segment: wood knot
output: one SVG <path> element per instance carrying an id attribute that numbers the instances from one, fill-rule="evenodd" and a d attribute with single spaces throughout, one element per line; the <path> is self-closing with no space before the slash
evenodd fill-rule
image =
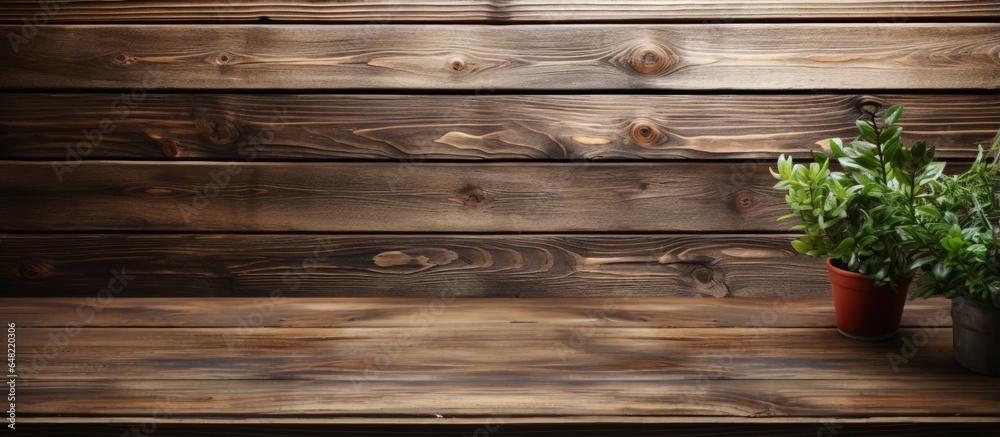
<path id="1" fill-rule="evenodd" d="M 482 203 L 483 198 L 478 195 L 469 195 L 467 199 L 461 202 L 467 206 L 475 208 L 481 201 Z"/>
<path id="2" fill-rule="evenodd" d="M 855 104 L 856 111 L 862 116 L 875 116 L 887 107 L 889 105 L 884 100 L 871 96 L 861 96 L 856 99 Z"/>
<path id="3" fill-rule="evenodd" d="M 459 197 L 453 197 L 448 199 L 449 201 L 457 203 L 473 208 L 477 207 L 481 203 L 485 200 L 485 197 L 479 189 L 467 189 L 466 193 L 470 191 L 473 192 L 467 196 L 464 194 Z"/>
<path id="4" fill-rule="evenodd" d="M 449 201 L 464 205 L 475 209 L 479 204 L 484 202 L 486 198 L 482 189 L 473 184 L 468 184 L 456 193 L 459 195 L 448 199 Z"/>
<path id="5" fill-rule="evenodd" d="M 175 142 L 171 141 L 165 141 L 161 143 L 161 149 L 164 156 L 172 158 L 178 158 L 181 154 L 180 149 Z"/>
<path id="6" fill-rule="evenodd" d="M 698 282 L 702 284 L 709 284 L 713 282 L 713 277 L 714 275 L 712 269 L 705 267 L 700 267 L 692 272 L 692 277 Z"/>
<path id="7" fill-rule="evenodd" d="M 51 272 L 54 268 L 51 264 L 40 262 L 24 262 L 19 266 L 15 267 L 12 272 L 13 276 L 20 278 L 31 280 L 41 279 L 50 276 Z"/>
<path id="8" fill-rule="evenodd" d="M 184 189 L 176 189 L 160 186 L 142 185 L 144 186 L 133 186 L 125 188 L 125 193 L 130 196 L 144 198 L 177 198 L 186 196 L 194 193 L 190 190 Z"/>
<path id="9" fill-rule="evenodd" d="M 642 147 L 652 147 L 661 143 L 666 138 L 657 127 L 651 124 L 643 122 L 637 122 L 631 127 L 629 135 L 630 139 L 634 141 Z"/>
<path id="10" fill-rule="evenodd" d="M 223 145 L 233 143 L 240 137 L 241 133 L 235 123 L 225 119 L 198 119 L 195 123 L 201 133 L 207 137 L 213 144 Z"/>
<path id="11" fill-rule="evenodd" d="M 373 262 L 380 267 L 398 267 L 403 266 L 427 268 L 437 266 L 450 264 L 459 258 L 458 254 L 452 250 L 440 248 L 424 248 L 401 251 L 389 251 L 380 253 L 373 257 Z"/>
<path id="12" fill-rule="evenodd" d="M 987 54 L 990 60 L 997 64 L 1000 64 L 1000 45 L 998 45 L 990 48 Z"/>
<path id="13" fill-rule="evenodd" d="M 214 57 L 213 62 L 218 65 L 226 65 L 230 63 L 235 59 L 235 55 L 225 52 L 223 52 L 218 54 Z"/>
<path id="14" fill-rule="evenodd" d="M 125 53 L 121 53 L 112 58 L 112 62 L 119 65 L 130 65 L 136 63 L 137 59 L 133 56 L 129 55 Z"/>
<path id="15" fill-rule="evenodd" d="M 163 196 L 170 195 L 174 191 L 169 189 L 156 187 L 145 188 L 145 193 L 151 196 Z"/>
<path id="16" fill-rule="evenodd" d="M 633 69 L 640 74 L 649 75 L 659 74 L 667 70 L 677 62 L 677 57 L 673 52 L 666 48 L 658 46 L 653 46 L 635 50 L 631 57 L 630 63 Z"/>
<path id="17" fill-rule="evenodd" d="M 736 194 L 736 209 L 741 213 L 746 213 L 750 211 L 755 207 L 757 203 L 754 194 L 744 191 L 742 191 Z"/>
<path id="18" fill-rule="evenodd" d="M 457 72 L 465 69 L 466 63 L 462 59 L 458 58 L 454 58 L 449 61 L 449 65 L 452 70 Z"/>

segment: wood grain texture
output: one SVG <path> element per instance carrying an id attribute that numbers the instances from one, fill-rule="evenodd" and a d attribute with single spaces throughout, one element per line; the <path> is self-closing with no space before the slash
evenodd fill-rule
<path id="1" fill-rule="evenodd" d="M 204 89 L 435 89 L 491 91 L 496 89 L 533 90 L 650 89 L 673 90 L 714 89 L 783 90 L 842 89 L 998 89 L 1000 83 L 1000 24 L 947 24 L 914 24 L 668 25 L 604 26 L 586 25 L 508 26 L 448 25 L 321 26 L 313 25 L 264 26 L 156 25 L 133 27 L 118 25 L 45 26 L 26 44 L 0 47 L 0 88 L 37 89 L 41 88 Z M 0 26 L 0 35 L 22 31 L 19 26 Z"/>
<path id="2" fill-rule="evenodd" d="M 181 328 L 205 316 L 176 311 L 203 303 L 202 299 L 172 299 L 161 306 L 154 300 L 133 312 L 127 326 L 94 328 L 78 312 L 65 322 L 81 328 L 70 337 L 65 327 L 18 329 L 19 344 L 31 360 L 22 368 L 20 410 L 23 417 L 316 418 L 328 421 L 454 418 L 473 420 L 497 416 L 577 423 L 588 417 L 618 420 L 684 418 L 710 422 L 727 418 L 904 418 L 999 419 L 1000 387 L 993 380 L 963 370 L 951 358 L 944 301 L 921 302 L 922 310 L 945 314 L 925 327 L 904 329 L 902 336 L 887 342 L 855 342 L 838 335 L 833 328 L 797 328 L 793 324 L 816 326 L 830 321 L 832 308 L 809 315 L 794 301 L 770 318 L 774 299 L 742 300 L 761 314 L 757 322 L 741 327 L 650 328 L 678 313 L 681 319 L 712 319 L 716 313 L 710 306 L 685 308 L 682 299 L 622 300 L 622 315 L 606 299 L 568 300 L 577 310 L 566 312 L 559 299 L 329 299 L 295 309 L 303 321 L 326 315 L 339 327 L 248 327 L 238 317 L 222 328 Z M 409 304 L 410 314 L 430 316 L 399 324 L 398 304 Z M 18 309 L 3 306 L 3 318 L 21 321 Z M 170 325 L 152 326 L 146 321 L 153 318 L 171 317 Z M 907 354 L 894 370 L 888 353 Z M 657 313 L 648 321 L 629 310 Z M 377 311 L 378 301 L 390 305 L 385 313 Z M 915 352 L 903 352 L 918 342 Z"/>
<path id="3" fill-rule="evenodd" d="M 684 1 L 635 1 L 625 4 L 612 0 L 452 0 L 447 2 L 419 1 L 365 0 L 321 2 L 260 0 L 230 0 L 225 2 L 148 0 L 138 4 L 103 0 L 76 0 L 60 2 L 53 14 L 53 6 L 44 7 L 35 0 L 0 1 L 0 22 L 20 24 L 21 18 L 43 12 L 51 23 L 132 22 L 136 23 L 206 21 L 223 22 L 365 22 L 375 25 L 393 22 L 476 22 L 503 23 L 528 22 L 548 23 L 570 21 L 632 21 L 647 22 L 702 21 L 724 23 L 735 21 L 774 20 L 890 20 L 897 22 L 912 19 L 995 19 L 1000 16 L 1000 6 L 992 2 L 980 1 L 910 0 L 829 2 L 798 0 L 744 1 L 720 0 Z"/>
<path id="4" fill-rule="evenodd" d="M 572 422 L 577 415 L 632 416 L 805 417 L 876 417 L 923 416 L 996 416 L 1000 401 L 994 381 L 968 373 L 955 365 L 955 372 L 943 375 L 928 373 L 920 380 L 920 390 L 915 390 L 912 377 L 875 380 L 854 379 L 852 372 L 837 380 L 694 380 L 667 380 L 653 375 L 628 383 L 618 380 L 603 380 L 599 374 L 581 372 L 571 379 L 553 380 L 527 372 L 517 375 L 467 379 L 457 377 L 449 381 L 387 380 L 377 379 L 363 383 L 360 391 L 354 381 L 312 380 L 28 380 L 21 407 L 24 415 L 108 415 L 154 417 L 164 411 L 179 415 L 209 417 L 221 415 L 363 417 L 375 422 L 380 417 L 455 417 L 487 418 L 499 411 L 506 415 L 544 417 L 554 422 Z"/>
<path id="5" fill-rule="evenodd" d="M 788 210 L 781 193 L 772 189 L 774 181 L 765 164 L 746 163 L 724 164 L 644 163 L 536 164 L 506 163 L 478 164 L 346 163 L 177 163 L 98 161 L 75 163 L 1 161 L 0 172 L 0 231 L 191 231 L 442 232 L 707 231 L 784 231 L 791 225 L 774 221 Z"/>
<path id="6" fill-rule="evenodd" d="M 198 423 L 144 422 L 133 419 L 120 424 L 71 423 L 43 424 L 33 419 L 22 420 L 24 428 L 18 427 L 18 435 L 30 437 L 98 437 L 128 435 L 133 427 L 144 426 L 148 429 L 155 427 L 157 434 L 177 437 L 210 435 L 218 437 L 244 436 L 303 437 L 346 436 L 384 437 L 413 436 L 456 437 L 485 436 L 492 429 L 494 435 L 521 437 L 536 437 L 540 435 L 571 435 L 576 437 L 637 436 L 668 436 L 717 437 L 721 435 L 737 437 L 765 436 L 774 437 L 792 437 L 811 436 L 822 430 L 837 431 L 836 437 L 858 437 L 862 436 L 893 437 L 995 437 L 998 425 L 994 423 L 905 423 L 891 424 L 846 422 L 842 419 L 814 419 L 814 423 L 750 423 L 728 424 L 711 423 L 659 424 L 640 423 L 626 424 L 589 423 L 579 424 L 516 424 L 511 417 L 500 417 L 478 423 L 455 425 L 348 425 L 294 424 Z"/>
<path id="7" fill-rule="evenodd" d="M 72 305 L 82 299 L 5 299 L 0 318 L 17 322 L 19 351 L 24 355 L 19 382 L 19 416 L 28 423 L 130 423 L 148 420 L 167 429 L 233 423 L 261 423 L 273 431 L 324 424 L 370 424 L 477 425 L 493 417 L 534 430 L 576 423 L 597 423 L 599 427 L 663 423 L 678 429 L 709 429 L 815 423 L 840 424 L 843 429 L 901 431 L 894 423 L 926 423 L 922 430 L 995 429 L 1000 396 L 995 381 L 960 369 L 951 357 L 946 300 L 937 299 L 912 303 L 905 323 L 920 325 L 887 342 L 858 342 L 841 337 L 831 326 L 831 300 L 722 299 L 709 306 L 709 299 L 288 299 L 269 307 L 259 299 L 141 299 L 111 298 L 92 319 Z M 894 369 L 887 354 L 896 350 L 907 358 Z M 259 325 L 246 316 L 254 312 L 268 312 Z M 903 352 L 916 341 L 921 346 L 913 352 Z"/>
<path id="8" fill-rule="evenodd" d="M 500 328 L 486 321 L 476 325 L 438 327 L 433 319 L 451 317 L 435 314 L 426 326 L 417 323 L 403 328 L 204 328 L 89 328 L 81 330 L 67 345 L 60 348 L 57 359 L 45 359 L 43 349 L 64 333 L 66 328 L 25 328 L 18 330 L 18 343 L 25 352 L 19 354 L 24 363 L 46 362 L 35 371 L 30 364 L 20 371 L 29 392 L 36 381 L 97 381 L 112 378 L 119 381 L 164 380 L 285 380 L 351 381 L 377 367 L 379 381 L 415 381 L 447 384 L 456 381 L 496 382 L 525 375 L 551 382 L 580 380 L 580 374 L 591 374 L 595 380 L 618 381 L 625 385 L 645 380 L 684 381 L 705 378 L 731 380 L 871 380 L 924 378 L 932 374 L 952 376 L 957 383 L 983 379 L 963 374 L 953 357 L 951 328 L 906 328 L 892 341 L 870 343 L 847 339 L 831 328 L 794 328 L 772 329 L 768 326 L 741 328 L 619 328 L 612 318 L 602 318 L 574 326 L 522 322 L 519 313 L 510 314 L 511 325 Z M 919 358 L 907 363 L 901 352 L 920 335 Z M 901 361 L 892 363 L 886 350 L 897 351 Z M 409 329 L 409 337 L 400 339 L 400 329 Z M 386 359 L 386 364 L 370 365 L 375 359 Z"/>
<path id="9" fill-rule="evenodd" d="M 788 297 L 825 296 L 829 291 L 822 261 L 797 255 L 788 243 L 791 237 L 779 235 L 748 236 L 734 235 L 668 236 L 458 236 L 156 235 L 10 235 L 0 247 L 0 280 L 6 284 L 1 296 L 91 296 L 106 286 L 116 271 L 136 277 L 128 283 L 127 296 L 269 296 L 276 291 L 288 296 L 434 297 L 445 291 L 458 296 L 500 297 L 665 296 L 784 296 Z M 772 286 L 779 280 L 786 285 L 779 291 Z"/>
<path id="10" fill-rule="evenodd" d="M 136 277 L 130 280 L 125 295 L 151 297 L 269 296 L 276 291 L 285 296 L 384 297 L 434 297 L 444 293 L 466 297 L 703 296 L 781 296 L 785 297 L 826 296 L 829 292 L 822 261 L 795 254 L 789 243 L 790 237 L 781 235 L 609 236 L 510 236 L 246 235 L 68 235 L 9 235 L 0 247 L 0 281 L 6 284 L 0 297 L 93 296 L 115 276 L 112 271 Z"/>
<path id="11" fill-rule="evenodd" d="M 0 159 L 73 159 L 260 160 L 402 160 L 416 163 L 426 160 L 493 160 L 774 159 L 781 153 L 804 157 L 811 151 L 826 150 L 829 138 L 855 136 L 854 120 L 894 104 L 905 105 L 906 144 L 921 138 L 938 148 L 938 157 L 974 158 L 977 144 L 988 144 L 1000 123 L 1000 96 L 984 94 L 882 95 L 615 95 L 543 96 L 325 95 L 149 94 L 123 105 L 120 94 L 11 94 L 0 96 Z M 113 124 L 96 135 L 104 119 Z"/>
<path id="12" fill-rule="evenodd" d="M 84 317 L 86 326 L 96 328 L 140 327 L 145 328 L 214 328 L 251 327 L 247 320 L 253 315 L 252 328 L 408 328 L 414 326 L 413 314 L 425 316 L 434 308 L 433 326 L 443 328 L 472 328 L 515 321 L 528 327 L 541 324 L 556 329 L 565 329 L 607 321 L 607 327 L 624 328 L 779 328 L 831 328 L 835 327 L 830 297 L 814 298 L 783 297 L 775 291 L 776 297 L 719 299 L 661 298 L 610 296 L 602 298 L 452 299 L 450 294 L 424 298 L 298 298 L 282 296 L 259 298 L 140 298 L 122 295 L 110 300 L 102 299 L 100 314 L 90 319 L 88 313 L 77 308 L 97 302 L 79 298 L 5 298 L 0 309 L 0 317 L 14 321 L 22 328 L 63 328 L 69 319 Z M 950 327 L 950 301 L 940 298 L 908 301 L 901 323 L 903 327 Z"/>

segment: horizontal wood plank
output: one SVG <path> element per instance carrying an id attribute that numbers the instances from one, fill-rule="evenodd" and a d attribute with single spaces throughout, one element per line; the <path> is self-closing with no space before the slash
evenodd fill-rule
<path id="1" fill-rule="evenodd" d="M 414 314 L 425 316 L 434 315 L 433 325 L 442 328 L 478 328 L 485 324 L 502 324 L 514 321 L 528 327 L 543 324 L 554 329 L 566 329 L 582 325 L 596 325 L 606 320 L 607 327 L 624 328 L 742 328 L 764 334 L 759 328 L 831 328 L 835 327 L 829 294 L 819 299 L 784 296 L 776 291 L 774 297 L 719 299 L 629 297 L 617 295 L 601 298 L 453 299 L 449 293 L 426 298 L 298 298 L 281 295 L 253 298 L 140 298 L 121 294 L 115 298 L 102 300 L 99 314 L 92 318 L 87 311 L 79 309 L 95 302 L 80 298 L 6 298 L 0 316 L 24 328 L 64 328 L 67 321 L 82 317 L 86 326 L 97 328 L 135 327 L 152 328 L 230 328 L 237 327 L 278 328 L 406 328 L 415 326 Z M 950 301 L 939 298 L 907 302 L 902 321 L 902 327 L 950 327 Z"/>
<path id="2" fill-rule="evenodd" d="M 149 94 L 123 105 L 120 94 L 13 94 L 0 97 L 0 159 L 65 159 L 334 160 L 493 160 L 772 159 L 783 153 L 799 156 L 828 148 L 828 138 L 855 136 L 854 120 L 898 103 L 904 105 L 905 142 L 923 139 L 938 149 L 938 157 L 974 158 L 977 144 L 987 144 L 1000 126 L 1000 96 L 984 94 L 880 95 L 621 95 L 543 96 L 325 95 Z M 100 129 L 106 119 L 111 125 Z"/>
<path id="3" fill-rule="evenodd" d="M 488 417 L 494 415 L 546 417 L 555 422 L 571 422 L 577 415 L 626 416 L 807 417 L 996 416 L 1000 401 L 995 386 L 983 377 L 959 369 L 945 374 L 925 373 L 916 386 L 914 376 L 877 379 L 750 380 L 722 379 L 670 380 L 654 373 L 637 380 L 604 379 L 602 373 L 565 371 L 566 379 L 552 380 L 546 375 L 500 372 L 486 374 L 471 381 L 441 375 L 444 380 L 392 380 L 383 372 L 371 380 L 214 380 L 210 379 L 156 380 L 91 379 L 87 380 L 26 380 L 20 405 L 21 416 L 85 415 L 214 417 L 236 413 L 241 417 L 273 416 L 322 417 Z"/>
<path id="4" fill-rule="evenodd" d="M 1000 89 L 1000 24 L 947 24 L 816 24 L 774 25 L 770 24 L 597 26 L 591 25 L 521 25 L 517 26 L 441 25 L 328 26 L 308 25 L 271 26 L 153 25 L 134 27 L 118 25 L 44 26 L 27 43 L 0 46 L 0 88 L 121 88 L 137 94 L 152 89 L 402 89 L 475 90 L 484 94 L 496 89 L 534 90 L 649 89 L 672 90 L 716 89 L 782 90 L 847 89 Z M 21 32 L 20 26 L 0 25 L 0 34 Z"/>
<path id="5" fill-rule="evenodd" d="M 573 421 L 575 415 L 654 416 L 686 415 L 756 417 L 888 417 L 912 415 L 943 416 L 996 416 L 1000 403 L 995 384 L 957 368 L 949 377 L 926 375 L 915 391 L 913 378 L 817 380 L 755 380 L 669 381 L 652 376 L 626 384 L 619 380 L 600 380 L 598 375 L 584 373 L 571 380 L 555 380 L 526 374 L 519 377 L 442 381 L 385 381 L 377 379 L 363 384 L 363 390 L 356 390 L 356 382 L 317 380 L 108 380 L 30 381 L 21 405 L 24 416 L 80 414 L 154 417 L 163 413 L 202 417 L 236 413 L 242 416 L 265 416 L 418 417 L 451 416 L 485 418 L 499 411 L 506 415 L 545 417 L 555 422 Z"/>
<path id="6" fill-rule="evenodd" d="M 616 299 L 618 306 L 608 306 L 609 299 L 307 299 L 276 303 L 267 317 L 289 318 L 296 324 L 321 325 L 326 315 L 333 327 L 265 327 L 234 316 L 233 310 L 247 310 L 247 298 L 228 308 L 214 307 L 223 300 L 110 298 L 104 310 L 87 321 L 85 312 L 66 313 L 70 299 L 17 299 L 0 308 L 0 318 L 16 321 L 20 360 L 19 417 L 34 421 L 112 418 L 119 423 L 144 417 L 167 421 L 288 420 L 353 423 L 368 422 L 423 423 L 436 417 L 456 424 L 500 416 L 516 421 L 558 423 L 647 421 L 721 423 L 734 420 L 785 419 L 797 424 L 810 417 L 917 422 L 934 419 L 957 421 L 997 420 L 999 397 L 992 380 L 961 369 L 951 358 L 946 300 L 917 302 L 906 317 L 910 324 L 917 313 L 932 318 L 886 342 L 858 342 L 841 336 L 828 325 L 833 313 L 829 299 L 787 300 L 773 315 L 775 299 L 722 299 L 719 306 L 701 305 L 709 299 Z M 36 316 L 51 307 L 50 321 L 69 316 L 53 327 L 30 327 L 44 321 Z M 741 327 L 715 327 L 747 318 L 753 308 L 760 314 Z M 400 310 L 428 318 L 401 324 Z M 679 323 L 702 327 L 659 327 L 676 316 Z M 904 361 L 891 362 L 888 353 L 897 351 Z M 214 310 L 207 327 L 194 328 Z"/>
<path id="7" fill-rule="evenodd" d="M 962 376 L 953 358 L 951 328 L 908 328 L 890 342 L 864 342 L 848 339 L 832 328 L 797 328 L 771 329 L 767 326 L 747 328 L 620 328 L 611 317 L 574 325 L 522 322 L 515 312 L 511 323 L 501 329 L 484 321 L 477 325 L 438 327 L 433 319 L 451 317 L 434 314 L 427 325 L 417 324 L 402 328 L 197 328 L 84 328 L 49 361 L 42 350 L 65 333 L 65 328 L 27 328 L 18 330 L 19 358 L 26 363 L 46 363 L 44 367 L 25 366 L 19 374 L 29 387 L 37 381 L 114 379 L 119 380 L 286 380 L 353 381 L 376 359 L 392 358 L 378 368 L 378 381 L 411 381 L 449 383 L 460 380 L 494 382 L 525 374 L 551 382 L 579 380 L 581 374 L 626 385 L 652 378 L 665 381 L 687 381 L 705 378 L 732 380 L 799 380 L 925 378 L 928 374 L 954 375 L 957 382 L 973 379 L 972 375 Z M 912 344 L 915 335 L 920 339 L 919 358 L 909 363 L 900 351 Z M 900 361 L 890 360 L 886 351 L 897 351 Z M 400 329 L 410 329 L 408 338 L 402 339 Z"/>
<path id="8" fill-rule="evenodd" d="M 787 230 L 791 224 L 774 221 L 788 211 L 782 193 L 771 189 L 775 181 L 767 169 L 771 163 L 706 164 L 684 163 L 494 164 L 332 163 L 265 163 L 232 161 L 228 163 L 88 162 L 0 162 L 0 231 L 175 231 L 444 232 L 511 232 L 642 231 L 655 232 L 724 230 L 730 232 Z"/>
<path id="9" fill-rule="evenodd" d="M 825 296 L 829 293 L 825 268 L 819 260 L 795 254 L 789 243 L 791 237 L 782 235 L 591 236 L 331 235 L 9 235 L 0 246 L 0 281 L 7 284 L 0 297 L 95 296 L 117 273 L 131 278 L 123 295 L 151 297 L 269 296 L 276 292 L 284 296 L 389 297 L 436 297 L 444 293 L 455 296 L 482 297 L 768 296 L 781 297 Z"/>
<path id="10" fill-rule="evenodd" d="M 705 21 L 723 23 L 734 21 L 775 20 L 811 20 L 828 19 L 851 20 L 964 19 L 995 19 L 1000 16 L 1000 6 L 992 2 L 977 1 L 909 0 L 830 2 L 802 0 L 739 1 L 725 0 L 685 1 L 670 0 L 621 3 L 613 0 L 451 0 L 447 2 L 420 0 L 416 1 L 364 0 L 321 2 L 258 0 L 229 0 L 224 2 L 147 0 L 139 4 L 102 0 L 53 2 L 49 5 L 33 0 L 0 1 L 0 22 L 20 24 L 22 18 L 42 13 L 50 23 L 133 22 L 137 23 L 206 21 L 223 22 L 365 22 L 375 25 L 393 22 L 487 22 L 491 23 L 593 21 Z"/>
<path id="11" fill-rule="evenodd" d="M 836 437 L 951 437 L 955 435 L 966 437 L 995 437 L 997 424 L 993 422 L 981 423 L 948 422 L 892 423 L 875 423 L 826 418 L 799 423 L 759 423 L 750 421 L 737 423 L 674 423 L 670 424 L 634 423 L 517 424 L 518 418 L 497 417 L 463 424 L 445 425 L 389 424 L 390 419 L 383 419 L 387 424 L 378 425 L 310 424 L 306 419 L 291 420 L 286 424 L 250 424 L 243 420 L 226 423 L 220 421 L 207 423 L 196 420 L 172 420 L 168 418 L 147 423 L 140 420 L 124 418 L 113 422 L 84 422 L 88 418 L 72 418 L 54 423 L 47 423 L 60 418 L 32 418 L 18 421 L 26 424 L 23 429 L 18 428 L 18 435 L 29 437 L 98 437 L 128 435 L 134 427 L 146 426 L 148 430 L 154 423 L 158 433 L 175 437 L 212 435 L 218 437 L 257 435 L 300 437 L 355 436 L 373 437 L 377 436 L 396 437 L 401 436 L 465 437 L 485 434 L 491 430 L 496 434 L 515 437 L 536 437 L 540 435 L 571 435 L 575 437 L 605 437 L 611 435 L 653 435 L 703 437 L 717 437 L 721 435 L 736 437 L 792 437 L 811 436 L 822 430 L 837 431 Z"/>

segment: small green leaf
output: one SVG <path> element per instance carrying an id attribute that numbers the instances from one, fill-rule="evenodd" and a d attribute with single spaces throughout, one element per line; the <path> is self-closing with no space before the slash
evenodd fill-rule
<path id="1" fill-rule="evenodd" d="M 874 128 L 870 122 L 863 120 L 857 120 L 856 125 L 863 139 L 871 143 L 874 143 L 878 141 L 878 136 L 877 136 Z"/>
<path id="2" fill-rule="evenodd" d="M 975 254 L 981 255 L 987 253 L 987 247 L 983 244 L 973 244 L 966 248 L 966 250 Z"/>
<path id="3" fill-rule="evenodd" d="M 794 240 L 790 243 L 796 251 L 802 254 L 807 254 L 811 249 L 811 245 L 808 244 L 800 240 Z"/>
<path id="4" fill-rule="evenodd" d="M 903 111 L 903 105 L 895 105 L 885 110 L 884 115 L 884 123 L 886 126 L 890 126 L 896 123 L 899 119 Z"/>
<path id="5" fill-rule="evenodd" d="M 817 151 L 813 151 L 812 154 L 814 161 L 814 162 L 822 164 L 822 163 L 830 161 L 829 160 L 829 156 L 822 152 Z"/>
<path id="6" fill-rule="evenodd" d="M 892 126 L 883 131 L 879 137 L 879 141 L 883 143 L 888 143 L 899 138 L 901 136 L 903 129 L 899 126 Z M 888 125 L 889 123 L 885 123 Z"/>
<path id="7" fill-rule="evenodd" d="M 840 242 L 840 244 L 831 252 L 829 256 L 835 258 L 839 258 L 845 255 L 851 248 L 854 244 L 854 239 L 849 237 Z"/>
<path id="8" fill-rule="evenodd" d="M 842 140 L 838 138 L 834 138 L 830 140 L 830 147 L 835 157 L 840 157 L 844 156 L 843 145 Z"/>
<path id="9" fill-rule="evenodd" d="M 935 278 L 939 280 L 943 280 L 947 277 L 951 270 L 951 268 L 947 266 L 942 263 L 938 263 L 933 266 L 931 271 Z"/>
<path id="10" fill-rule="evenodd" d="M 917 259 L 912 262 L 909 267 L 911 270 L 915 270 L 936 260 L 936 257 L 932 255 L 928 255 Z"/>

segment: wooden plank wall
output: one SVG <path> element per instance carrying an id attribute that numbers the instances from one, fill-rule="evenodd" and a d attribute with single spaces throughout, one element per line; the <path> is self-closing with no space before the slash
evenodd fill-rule
<path id="1" fill-rule="evenodd" d="M 4 296 L 93 296 L 113 278 L 128 277 L 128 296 L 345 296 L 431 297 L 447 291 L 459 296 L 527 297 L 616 296 L 825 296 L 827 287 L 819 261 L 793 255 L 785 225 L 773 222 L 784 207 L 766 169 L 781 152 L 805 158 L 833 137 L 852 136 L 852 121 L 896 103 L 905 104 L 906 141 L 925 138 L 959 166 L 1000 128 L 1000 1 L 660 1 L 656 2 L 487 0 L 421 1 L 47 1 L 0 1 L 0 182 L 0 292 Z"/>

